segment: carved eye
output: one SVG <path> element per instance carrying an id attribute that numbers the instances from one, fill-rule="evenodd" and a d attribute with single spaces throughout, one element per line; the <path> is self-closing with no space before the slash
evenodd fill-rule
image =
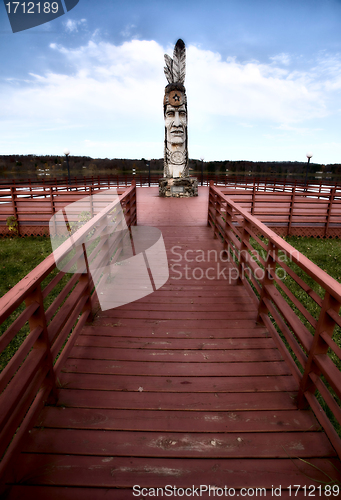
<path id="1" fill-rule="evenodd" d="M 167 116 L 172 117 L 176 116 L 174 115 L 176 114 L 172 111 L 168 111 L 167 114 Z"/>

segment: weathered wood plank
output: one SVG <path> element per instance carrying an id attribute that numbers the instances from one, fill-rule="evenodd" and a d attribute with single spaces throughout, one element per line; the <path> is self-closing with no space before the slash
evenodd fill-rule
<path id="1" fill-rule="evenodd" d="M 166 363 L 158 361 L 151 363 L 132 361 L 89 360 L 81 359 L 71 359 L 69 358 L 64 366 L 63 371 L 68 372 L 109 374 L 128 375 L 142 375 L 185 376 L 245 376 L 274 375 L 291 375 L 290 369 L 284 361 L 275 362 L 221 363 Z"/>
<path id="2" fill-rule="evenodd" d="M 134 302 L 120 307 L 119 313 L 120 317 L 125 317 L 125 313 L 129 311 L 129 317 L 135 317 L 134 313 L 140 311 L 143 313 L 143 318 L 150 316 L 146 314 L 146 310 L 155 313 L 155 317 L 159 317 L 159 312 L 161 312 L 163 317 L 168 317 L 170 313 L 176 313 L 176 319 L 180 318 L 181 319 L 184 313 L 194 313 L 197 319 L 201 318 L 197 316 L 198 306 L 199 306 L 201 313 L 205 313 L 206 317 L 211 317 L 211 313 L 219 313 L 214 316 L 220 319 L 220 316 L 226 317 L 220 313 L 229 313 L 234 312 L 238 307 L 238 313 L 243 314 L 251 312 L 254 314 L 256 309 L 254 303 L 250 302 L 242 302 L 229 299 L 225 299 L 225 303 L 207 303 L 207 301 L 196 303 L 188 297 L 188 301 L 174 304 L 166 300 L 162 303 L 144 302 L 145 303 Z M 191 318 L 194 314 L 190 314 Z"/>
<path id="3" fill-rule="evenodd" d="M 129 349 L 127 348 L 150 349 L 195 350 L 224 350 L 266 349 L 275 348 L 275 344 L 272 338 L 262 338 L 250 339 L 246 338 L 238 339 L 194 339 L 183 338 L 179 339 L 154 337 L 150 338 L 128 337 L 100 336 L 92 336 L 81 334 L 77 340 L 76 345 L 86 347 L 97 347 L 118 348 Z"/>
<path id="4" fill-rule="evenodd" d="M 145 500 L 147 492 L 151 497 L 162 496 L 162 488 L 170 495 L 174 486 L 178 487 L 176 493 L 179 497 L 184 495 L 182 488 L 190 488 L 187 491 L 189 495 L 193 489 L 193 485 L 185 484 L 183 487 L 174 485 L 174 479 L 167 491 L 165 483 L 158 487 L 149 485 L 156 483 L 147 483 L 147 490 L 140 488 L 133 489 L 129 488 L 122 489 L 114 487 L 100 488 L 102 487 L 92 487 L 88 488 L 59 486 L 52 488 L 48 486 L 14 486 L 7 500 L 32 500 L 61 500 L 130 500 L 134 498 Z M 315 481 L 305 484 L 306 490 L 303 489 L 303 485 L 301 480 L 302 489 L 296 493 L 296 489 L 292 488 L 291 492 L 282 488 L 280 494 L 277 484 L 271 486 L 267 489 L 260 487 L 250 487 L 249 494 L 248 491 L 242 490 L 244 498 L 255 496 L 266 496 L 275 498 L 274 491 L 279 494 L 281 499 L 292 499 L 294 495 L 296 499 L 301 500 L 306 499 L 308 494 L 314 492 L 317 497 L 319 493 Z M 202 485 L 202 492 L 198 491 L 198 495 L 205 500 L 212 499 L 214 494 L 216 499 L 221 490 L 214 489 L 219 487 L 212 486 L 210 491 L 203 491 L 207 485 Z M 233 495 L 241 495 L 239 488 Z M 258 491 L 253 491 L 253 488 L 258 488 Z M 226 487 L 228 492 L 230 484 Z M 25 490 L 25 496 L 22 495 Z M 223 483 L 221 488 L 224 489 Z M 196 489 L 194 494 L 196 496 Z"/>
<path id="5" fill-rule="evenodd" d="M 259 411 L 213 412 L 189 411 L 173 411 L 133 410 L 116 410 L 58 407 L 46 407 L 42 413 L 37 423 L 37 427 L 52 428 L 89 429 L 147 431 L 190 432 L 194 430 L 198 432 L 266 432 L 318 431 L 321 427 L 311 411 Z"/>
<path id="6" fill-rule="evenodd" d="M 107 336 L 127 337 L 141 337 L 156 338 L 180 338 L 203 339 L 216 339 L 221 338 L 225 339 L 236 338 L 272 338 L 265 327 L 259 326 L 242 329 L 234 328 L 224 329 L 214 328 L 214 322 L 210 328 L 200 328 L 199 326 L 195 328 L 187 329 L 169 327 L 166 329 L 162 327 L 162 324 L 136 328 L 117 326 L 109 326 L 99 325 L 97 320 L 95 325 L 85 325 L 82 330 L 82 334 L 103 337 Z"/>
<path id="7" fill-rule="evenodd" d="M 61 387 L 69 389 L 78 389 L 116 391 L 137 391 L 141 386 L 144 392 L 169 392 L 173 393 L 186 392 L 198 393 L 217 392 L 282 392 L 298 390 L 298 385 L 293 377 L 289 376 L 273 377 L 174 377 L 171 378 L 162 376 L 118 376 L 94 374 L 71 374 L 64 373 L 59 378 Z"/>
<path id="8" fill-rule="evenodd" d="M 244 294 L 236 294 L 234 286 L 232 289 L 228 288 L 220 293 L 214 293 L 202 291 L 195 293 L 187 294 L 184 290 L 175 292 L 169 291 L 162 288 L 155 292 L 132 303 L 135 305 L 142 304 L 146 306 L 150 304 L 182 304 L 187 302 L 192 304 L 220 304 L 227 305 L 231 299 L 236 303 L 241 303 L 250 304 L 252 302 L 249 296 Z"/>
<path id="9" fill-rule="evenodd" d="M 215 321 L 204 319 L 182 320 L 174 318 L 176 319 L 139 319 L 110 317 L 103 312 L 96 318 L 96 325 L 101 326 L 117 327 L 121 326 L 128 329 L 133 328 L 138 329 L 148 327 L 157 327 L 158 324 L 164 329 L 172 328 L 197 330 L 197 328 L 206 329 L 212 329 L 212 331 L 225 329 L 226 332 L 235 329 L 252 329 L 255 327 L 256 317 L 256 313 L 254 319 L 237 319 L 215 320 Z M 226 330 L 227 323 L 228 321 L 228 330 Z"/>
<path id="10" fill-rule="evenodd" d="M 161 350 L 123 349 L 116 349 L 96 347 L 88 347 L 74 346 L 70 355 L 71 358 L 96 359 L 102 359 L 151 362 L 160 360 L 170 362 L 184 362 L 188 363 L 195 362 L 218 362 L 223 363 L 236 362 L 269 361 L 276 361 L 282 359 L 281 355 L 277 349 L 264 349 L 226 350 L 222 351 L 218 350 L 165 350 Z"/>
<path id="11" fill-rule="evenodd" d="M 106 311 L 105 317 L 114 319 L 116 318 L 122 321 L 126 319 L 130 320 L 135 319 L 140 319 L 145 321 L 152 320 L 157 320 L 161 321 L 165 320 L 173 320 L 177 321 L 186 320 L 191 320 L 198 321 L 205 320 L 216 321 L 223 320 L 225 323 L 230 320 L 238 320 L 242 316 L 244 320 L 256 320 L 257 314 L 253 307 L 251 310 L 239 312 L 235 309 L 232 311 L 223 311 L 215 312 L 201 311 L 196 311 L 194 307 L 192 311 L 175 311 L 169 311 L 155 310 L 151 311 L 147 309 L 141 310 L 136 310 L 132 308 L 130 310 L 118 309 L 110 309 Z M 104 317 L 103 313 L 100 317 Z"/>
<path id="12" fill-rule="evenodd" d="M 39 484 L 51 485 L 51 480 L 57 485 L 86 485 L 87 487 L 130 488 L 135 484 L 145 487 L 159 487 L 164 488 L 167 484 L 176 485 L 178 488 L 213 484 L 219 487 L 227 486 L 238 489 L 243 488 L 266 488 L 271 491 L 272 486 L 286 488 L 290 485 L 296 484 L 305 485 L 316 485 L 325 482 L 327 476 L 335 480 L 340 480 L 340 474 L 337 470 L 338 462 L 332 458 L 326 459 L 315 458 L 309 459 L 308 463 L 295 459 L 220 459 L 219 462 L 205 459 L 167 459 L 111 457 L 67 456 L 25 454 L 21 456 L 18 466 L 18 479 L 23 478 L 29 484 Z M 94 490 L 84 490 L 85 497 L 68 497 L 63 494 L 62 499 L 95 498 L 103 498 L 94 495 Z M 49 494 L 44 500 L 52 495 L 55 488 L 48 488 Z M 122 499 L 126 497 L 116 496 L 108 498 Z M 130 489 L 128 499 L 132 498 Z M 28 492 L 35 487 L 27 488 Z"/>
<path id="13" fill-rule="evenodd" d="M 297 408 L 295 402 L 295 393 L 284 392 L 260 393 L 186 393 L 177 393 L 176 397 L 170 393 L 165 393 L 131 392 L 118 392 L 64 389 L 59 389 L 59 395 L 58 406 L 86 408 L 131 409 L 171 410 L 227 411 L 248 410 L 292 410 Z"/>
<path id="14" fill-rule="evenodd" d="M 335 457 L 336 453 L 325 434 L 320 432 L 292 433 L 215 433 L 211 434 L 201 433 L 171 433 L 115 431 L 47 429 L 33 429 L 30 434 L 23 449 L 24 452 L 82 455 L 93 455 L 107 457 L 114 455 L 119 456 L 151 457 L 202 458 L 277 458 L 296 457 L 298 452 L 301 457 Z"/>

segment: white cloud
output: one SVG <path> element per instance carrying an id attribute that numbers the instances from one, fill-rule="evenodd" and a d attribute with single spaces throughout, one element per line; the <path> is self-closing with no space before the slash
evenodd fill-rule
<path id="1" fill-rule="evenodd" d="M 74 32 L 78 32 L 78 27 L 80 27 L 86 25 L 86 19 L 76 20 L 69 19 L 63 23 L 65 27 L 65 30 L 70 33 Z"/>
<path id="2" fill-rule="evenodd" d="M 19 138 L 32 137 L 31 143 L 37 143 L 44 138 L 44 144 L 56 152 L 61 142 L 71 141 L 78 154 L 90 154 L 94 156 L 161 157 L 163 153 L 163 124 L 162 107 L 164 87 L 167 83 L 163 73 L 165 49 L 155 41 L 130 40 L 119 46 L 104 42 L 95 42 L 92 38 L 87 45 L 72 49 L 55 44 L 50 44 L 50 49 L 65 58 L 71 74 L 33 74 L 20 85 L 2 89 L 7 96 L 2 105 L 2 137 L 18 137 L 18 146 L 22 144 Z M 224 134 L 224 127 L 240 127 L 245 133 L 240 142 L 265 127 L 262 137 L 271 135 L 270 131 L 277 128 L 293 136 L 299 132 L 308 135 L 319 130 L 317 123 L 309 123 L 331 115 L 341 106 L 338 90 L 341 85 L 341 59 L 336 56 L 319 55 L 310 71 L 290 71 L 290 57 L 286 53 L 273 57 L 271 64 L 262 64 L 256 61 L 242 63 L 233 58 L 222 60 L 220 54 L 190 46 L 187 50 L 187 71 L 186 82 L 189 111 L 189 131 L 191 156 L 220 159 L 230 157 L 227 145 L 222 149 L 221 138 Z M 85 24 L 85 19 L 78 21 L 67 20 L 66 28 L 72 31 Z M 243 158 L 243 149 L 238 156 Z"/>
<path id="3" fill-rule="evenodd" d="M 275 123 L 287 123 L 296 122 L 311 118 L 323 116 L 327 113 L 321 86 L 309 82 L 308 74 L 302 73 L 291 74 L 288 70 L 283 70 L 275 66 L 262 64 L 255 62 L 239 63 L 234 59 L 222 60 L 220 55 L 190 47 L 188 53 L 189 64 L 187 86 L 195 90 L 190 100 L 195 99 L 195 104 L 197 108 L 205 106 L 207 112 L 214 115 L 233 116 L 242 119 L 269 120 Z"/>
<path id="4" fill-rule="evenodd" d="M 277 55 L 269 58 L 275 64 L 289 65 L 291 61 L 291 58 L 289 54 L 285 53 L 282 53 Z"/>
<path id="5" fill-rule="evenodd" d="M 124 29 L 120 32 L 121 36 L 122 36 L 126 38 L 131 37 L 132 34 L 134 30 L 135 27 L 136 29 L 136 25 L 132 24 L 129 24 L 124 27 Z M 136 34 L 134 37 L 135 38 L 137 38 Z"/>

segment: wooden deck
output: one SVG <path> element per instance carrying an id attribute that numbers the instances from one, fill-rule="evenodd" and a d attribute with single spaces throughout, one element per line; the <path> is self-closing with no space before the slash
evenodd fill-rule
<path id="1" fill-rule="evenodd" d="M 136 495 L 138 488 L 163 488 L 167 485 L 178 488 L 211 487 L 201 498 L 212 498 L 225 487 L 236 489 L 235 496 L 272 496 L 272 488 L 282 488 L 281 498 L 290 498 L 288 487 L 292 485 L 291 497 L 306 498 L 311 491 L 319 498 L 318 486 L 334 479 L 341 480 L 341 465 L 333 448 L 310 410 L 296 410 L 297 383 L 265 328 L 256 324 L 257 308 L 244 287 L 237 283 L 234 273 L 229 281 L 229 264 L 220 260 L 221 244 L 207 225 L 208 187 L 199 188 L 199 197 L 191 199 L 160 199 L 156 188 L 139 188 L 137 192 L 138 224 L 160 227 L 166 244 L 170 267 L 170 279 L 161 289 L 136 302 L 98 314 L 93 324 L 83 328 L 60 376 L 58 405 L 45 407 L 17 462 L 15 481 L 7 497 L 11 499 L 83 500 L 149 498 L 146 494 Z M 266 488 L 266 493 L 256 492 L 255 488 Z M 247 495 L 241 488 L 252 488 Z"/>

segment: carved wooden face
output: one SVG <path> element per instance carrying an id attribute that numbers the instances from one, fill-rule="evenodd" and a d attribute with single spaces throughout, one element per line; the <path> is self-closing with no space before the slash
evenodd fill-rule
<path id="1" fill-rule="evenodd" d="M 187 116 L 187 112 L 184 104 L 177 107 L 169 105 L 166 106 L 165 117 L 165 124 L 167 131 L 167 142 L 174 144 L 183 144 L 186 138 Z"/>

